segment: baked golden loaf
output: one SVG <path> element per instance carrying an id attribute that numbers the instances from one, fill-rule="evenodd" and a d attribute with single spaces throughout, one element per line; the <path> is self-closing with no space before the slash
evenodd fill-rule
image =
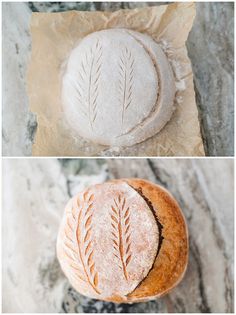
<path id="1" fill-rule="evenodd" d="M 58 259 L 65 274 L 74 288 L 80 293 L 93 298 L 119 303 L 129 303 L 145 301 L 159 297 L 168 292 L 179 283 L 183 276 L 187 265 L 188 255 L 188 244 L 187 229 L 183 215 L 176 201 L 166 190 L 159 186 L 142 179 L 119 179 L 92 186 L 71 199 L 67 205 L 58 235 L 57 246 Z"/>

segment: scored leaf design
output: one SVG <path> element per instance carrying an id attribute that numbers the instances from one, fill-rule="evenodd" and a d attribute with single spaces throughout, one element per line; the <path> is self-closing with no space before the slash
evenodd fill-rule
<path id="1" fill-rule="evenodd" d="M 134 59 L 130 50 L 126 47 L 122 50 L 122 53 L 119 62 L 119 97 L 120 95 L 119 100 L 122 105 L 122 125 L 123 127 L 125 111 L 128 109 L 132 102 L 133 88 L 134 74 Z"/>
<path id="2" fill-rule="evenodd" d="M 75 83 L 76 97 L 81 106 L 81 110 L 81 111 L 89 120 L 90 126 L 92 130 L 98 113 L 98 104 L 99 86 L 101 74 L 102 60 L 102 46 L 99 40 L 97 40 L 96 44 L 88 50 L 83 60 L 82 60 L 79 72 L 78 71 L 79 80 Z M 82 107 L 84 104 L 85 108 Z"/>
<path id="3" fill-rule="evenodd" d="M 75 210 L 73 207 L 70 214 L 70 219 L 67 220 L 67 228 L 65 234 L 66 238 L 65 245 L 65 252 L 67 257 L 70 261 L 70 266 L 74 269 L 76 278 L 89 283 L 96 293 L 100 294 L 98 287 L 98 274 L 95 267 L 95 263 L 93 258 L 94 252 L 92 232 L 92 225 L 93 203 L 94 195 L 86 191 L 83 195 L 82 200 L 77 199 L 78 213 L 78 217 L 76 218 Z M 73 232 L 76 232 L 76 237 L 77 238 L 73 239 Z"/>
<path id="4" fill-rule="evenodd" d="M 78 280 L 86 281 L 86 279 L 83 272 L 83 267 L 81 263 L 80 258 L 78 254 L 78 249 L 74 240 L 74 227 L 76 224 L 75 209 L 72 207 L 70 212 L 67 213 L 66 224 L 65 235 L 64 248 L 64 252 L 66 256 L 69 261 L 69 263 L 73 270 L 73 277 L 77 279 Z"/>
<path id="5" fill-rule="evenodd" d="M 131 248 L 131 243 L 130 220 L 130 208 L 126 206 L 126 198 L 120 195 L 114 199 L 114 205 L 111 206 L 111 210 L 110 214 L 112 231 L 111 230 L 114 253 L 114 255 L 118 260 L 118 266 L 123 272 L 125 279 L 128 280 L 128 276 L 127 267 L 130 262 L 132 257 Z"/>

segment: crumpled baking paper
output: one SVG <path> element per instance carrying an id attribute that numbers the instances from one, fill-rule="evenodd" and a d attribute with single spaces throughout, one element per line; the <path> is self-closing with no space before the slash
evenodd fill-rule
<path id="1" fill-rule="evenodd" d="M 186 2 L 129 10 L 121 10 L 113 12 L 89 12 L 71 11 L 60 13 L 33 13 L 31 21 L 32 51 L 27 77 L 27 85 L 30 108 L 37 116 L 38 127 L 32 151 L 35 156 L 155 156 L 203 156 L 204 152 L 201 136 L 193 84 L 193 75 L 185 44 L 195 16 L 195 4 Z M 112 148 L 96 144 L 79 137 L 67 126 L 63 113 L 61 98 L 61 82 L 63 70 L 70 52 L 80 41 L 84 37 L 93 32 L 111 28 L 126 28 L 148 34 L 156 41 L 161 44 L 171 63 L 175 76 L 177 89 L 176 102 L 176 109 L 171 119 L 163 129 L 153 137 L 131 147 L 121 148 Z"/>

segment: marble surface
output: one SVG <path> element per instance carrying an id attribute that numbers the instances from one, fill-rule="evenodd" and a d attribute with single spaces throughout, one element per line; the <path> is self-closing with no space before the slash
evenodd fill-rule
<path id="1" fill-rule="evenodd" d="M 194 25 L 188 39 L 187 44 L 188 51 L 193 67 L 196 98 L 201 126 L 202 135 L 206 152 L 210 155 L 219 156 L 234 155 L 234 106 L 234 78 L 234 21 L 233 17 L 234 11 L 234 3 L 218 2 L 204 2 L 197 4 L 197 13 Z"/>
<path id="2" fill-rule="evenodd" d="M 234 151 L 233 126 L 234 122 L 233 109 L 233 30 L 234 3 L 196 3 L 197 11 L 197 17 L 187 42 L 188 51 L 193 67 L 196 96 L 203 140 L 206 154 L 214 156 L 232 156 Z M 37 126 L 36 117 L 30 113 L 26 91 L 26 68 L 30 53 L 31 44 L 29 30 L 29 22 L 32 11 L 45 12 L 55 12 L 74 9 L 79 10 L 114 10 L 122 8 L 132 8 L 160 4 L 156 2 L 149 3 L 125 2 L 96 2 L 58 2 L 54 3 L 46 2 L 30 2 L 28 3 L 3 3 L 3 142 L 3 155 L 8 156 L 27 156 L 31 155 L 32 144 Z M 111 155 L 109 151 L 104 155 Z"/>
<path id="3" fill-rule="evenodd" d="M 35 159 L 3 159 L 3 213 L 2 217 L 3 227 L 2 258 L 3 272 L 2 276 L 3 312 L 47 312 L 51 313 L 58 312 L 124 313 L 183 312 L 219 312 L 224 313 L 233 312 L 233 237 L 234 233 L 233 218 L 233 159 L 157 159 L 125 159 L 70 159 L 61 160 L 51 159 Z M 124 177 L 142 177 L 159 184 L 169 189 L 179 203 L 185 215 L 189 229 L 190 251 L 189 263 L 186 274 L 182 282 L 170 293 L 162 298 L 145 303 L 140 303 L 132 305 L 101 302 L 84 297 L 73 290 L 60 269 L 55 252 L 55 245 L 57 233 L 65 204 L 71 196 L 91 184 L 102 182 L 110 178 L 121 178 Z"/>

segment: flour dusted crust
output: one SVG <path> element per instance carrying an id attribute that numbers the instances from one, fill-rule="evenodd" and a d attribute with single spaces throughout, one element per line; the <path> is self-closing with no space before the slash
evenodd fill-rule
<path id="1" fill-rule="evenodd" d="M 58 257 L 62 259 L 62 265 L 66 274 L 78 291 L 92 297 L 102 298 L 106 299 L 116 295 L 124 298 L 127 294 L 131 293 L 146 276 L 150 270 L 154 261 L 158 246 L 159 235 L 154 216 L 144 199 L 133 189 L 126 182 L 114 183 L 110 182 L 92 187 L 86 191 L 77 195 L 68 205 L 63 225 L 61 244 L 62 248 L 62 256 Z M 141 225 L 139 229 L 136 228 Z"/>
<path id="2" fill-rule="evenodd" d="M 175 200 L 162 188 L 147 181 L 136 179 L 121 179 L 90 187 L 77 195 L 69 201 L 59 231 L 57 243 L 57 255 L 63 271 L 75 289 L 79 292 L 89 297 L 118 303 L 125 302 L 130 303 L 144 301 L 163 295 L 175 286 L 182 278 L 187 265 L 188 251 L 187 229 L 182 213 Z"/>
<path id="3" fill-rule="evenodd" d="M 71 53 L 68 60 L 62 83 L 62 94 L 63 108 L 67 123 L 77 134 L 96 143 L 113 146 L 129 146 L 141 142 L 159 132 L 169 120 L 174 110 L 175 87 L 173 74 L 167 58 L 158 44 L 149 36 L 126 29 L 110 29 L 92 33 L 85 37 Z"/>

